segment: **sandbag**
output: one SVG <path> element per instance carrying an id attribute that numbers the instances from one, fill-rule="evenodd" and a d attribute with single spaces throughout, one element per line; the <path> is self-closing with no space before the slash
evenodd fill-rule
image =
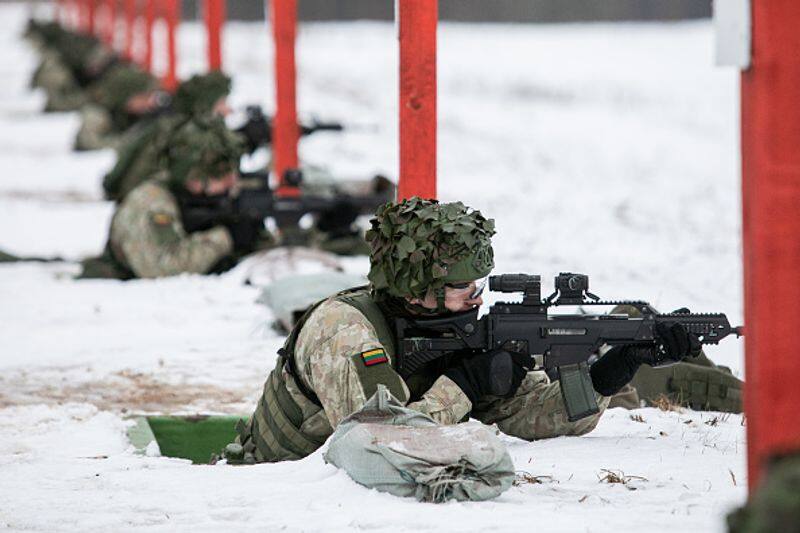
<path id="1" fill-rule="evenodd" d="M 405 407 L 389 393 L 385 386 L 379 385 L 377 391 L 360 410 L 342 421 L 332 436 L 324 456 L 325 461 L 343 469 L 359 484 L 398 496 L 409 497 L 428 502 L 442 502 L 450 499 L 479 501 L 494 498 L 509 488 L 514 480 L 514 466 L 504 444 L 485 426 L 459 424 L 452 426 L 441 426 L 428 416 Z"/>

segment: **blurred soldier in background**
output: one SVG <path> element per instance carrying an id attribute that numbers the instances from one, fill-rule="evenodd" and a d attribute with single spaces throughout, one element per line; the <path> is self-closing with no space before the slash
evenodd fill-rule
<path id="1" fill-rule="evenodd" d="M 82 124 L 77 134 L 74 148 L 79 151 L 106 148 L 117 148 L 122 138 L 122 134 L 138 122 L 153 117 L 165 109 L 169 102 L 169 96 L 159 89 L 158 81 L 150 74 L 132 64 L 120 63 L 113 66 L 108 73 L 92 84 L 87 90 L 90 102 L 82 107 L 81 112 Z"/>
<path id="2" fill-rule="evenodd" d="M 103 277 L 120 279 L 164 277 L 183 273 L 211 273 L 223 271 L 233 266 L 238 258 L 271 241 L 264 227 L 239 227 L 235 224 L 186 229 L 181 211 L 184 199 L 201 200 L 231 195 L 237 187 L 237 169 L 242 150 L 240 139 L 227 128 L 221 119 L 197 118 L 183 123 L 174 133 L 160 155 L 163 159 L 163 169 L 130 192 L 118 207 L 112 218 L 108 243 L 104 256 L 84 262 L 83 278 Z"/>
<path id="3" fill-rule="evenodd" d="M 170 138 L 175 131 L 192 118 L 210 115 L 225 116 L 230 111 L 226 101 L 232 87 L 230 78 L 219 72 L 215 71 L 204 75 L 196 75 L 180 84 L 172 101 L 171 111 L 130 131 L 124 135 L 117 150 L 117 161 L 112 170 L 105 175 L 103 183 L 106 198 L 121 202 L 128 193 L 158 170 L 159 154 L 168 143 Z"/>

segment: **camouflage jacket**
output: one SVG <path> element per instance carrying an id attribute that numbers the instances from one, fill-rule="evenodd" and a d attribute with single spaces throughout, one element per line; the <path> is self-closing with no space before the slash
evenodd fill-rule
<path id="1" fill-rule="evenodd" d="M 358 372 L 356 355 L 370 354 L 383 348 L 374 327 L 359 310 L 343 302 L 329 299 L 318 307 L 309 317 L 299 334 L 295 348 L 295 362 L 298 373 L 305 386 L 316 394 L 322 406 L 322 411 L 306 400 L 287 368 L 282 376 L 290 393 L 299 404 L 306 406 L 302 430 L 322 438 L 327 437 L 344 417 L 361 408 L 367 400 Z M 433 384 L 416 399 L 404 381 L 405 397 L 411 399 L 409 407 L 426 414 L 442 424 L 454 424 L 466 419 L 470 415 L 488 424 L 496 423 L 502 432 L 528 440 L 585 433 L 596 427 L 600 414 L 574 422 L 568 421 L 558 382 L 551 382 L 544 372 L 530 372 L 513 398 L 486 397 L 474 406 L 457 385 L 444 375 L 426 377 Z M 598 395 L 598 403 L 602 412 L 608 404 L 609 399 Z M 386 365 L 393 366 L 387 355 Z"/>
<path id="2" fill-rule="evenodd" d="M 119 206 L 112 219 L 109 241 L 109 245 L 114 258 L 140 278 L 151 278 L 175 275 L 182 273 L 207 273 L 222 259 L 233 252 L 232 237 L 226 228 L 218 226 L 205 231 L 199 231 L 187 234 L 182 225 L 179 205 L 174 195 L 161 183 L 155 179 L 150 179 L 133 190 Z"/>

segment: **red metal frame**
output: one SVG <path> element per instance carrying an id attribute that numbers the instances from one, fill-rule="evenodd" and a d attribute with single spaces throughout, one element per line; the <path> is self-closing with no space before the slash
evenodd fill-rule
<path id="1" fill-rule="evenodd" d="M 208 66 L 209 70 L 222 70 L 222 31 L 226 15 L 226 5 L 225 0 L 205 0 L 204 5 L 205 17 L 207 32 L 207 40 Z"/>
<path id="2" fill-rule="evenodd" d="M 297 147 L 299 135 L 296 108 L 296 81 L 295 48 L 297 17 L 297 0 L 272 0 L 269 4 L 271 11 L 271 18 L 275 47 L 276 112 L 273 123 L 272 146 L 274 171 L 278 181 L 277 196 L 297 196 L 301 193 L 298 187 L 285 184 L 284 174 L 287 169 L 299 167 Z"/>
<path id="3" fill-rule="evenodd" d="M 399 103 L 400 117 L 400 162 L 398 200 L 415 196 L 432 199 L 436 197 L 437 143 L 436 82 L 436 39 L 438 16 L 438 0 L 403 0 L 397 2 L 400 48 L 400 99 Z"/>
<path id="4" fill-rule="evenodd" d="M 796 54 L 800 46 L 800 4 L 795 0 L 752 1 L 752 28 L 753 44 L 752 67 L 741 76 L 742 120 L 742 177 L 746 368 L 745 399 L 747 422 L 749 484 L 755 488 L 771 456 L 800 451 L 800 385 L 800 358 L 796 354 L 800 340 L 800 284 L 797 279 L 800 268 L 800 108 L 798 104 L 798 81 L 800 77 L 800 57 Z"/>

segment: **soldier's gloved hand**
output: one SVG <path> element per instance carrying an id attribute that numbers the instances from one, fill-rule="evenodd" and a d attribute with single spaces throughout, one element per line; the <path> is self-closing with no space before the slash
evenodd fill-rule
<path id="1" fill-rule="evenodd" d="M 620 389 L 632 380 L 640 365 L 657 366 L 680 361 L 688 357 L 696 357 L 701 352 L 701 345 L 696 335 L 689 333 L 682 324 L 674 322 L 666 322 L 656 324 L 655 332 L 656 344 L 649 346 L 621 346 L 612 348 L 590 367 L 590 374 L 594 389 L 599 393 L 605 396 L 610 396 L 617 393 Z"/>
<path id="2" fill-rule="evenodd" d="M 701 352 L 702 347 L 698 338 L 695 334 L 688 332 L 682 324 L 675 322 L 661 322 L 656 324 L 655 331 L 656 346 L 631 347 L 632 354 L 639 362 L 653 366 L 658 366 L 681 361 L 689 357 L 697 357 Z"/>
<path id="3" fill-rule="evenodd" d="M 225 224 L 231 235 L 234 247 L 234 252 L 240 255 L 245 255 L 253 251 L 257 239 L 259 234 L 258 227 L 252 220 L 244 218 L 240 218 L 229 222 Z"/>
<path id="4" fill-rule="evenodd" d="M 610 349 L 590 367 L 590 375 L 594 390 L 604 396 L 611 396 L 615 394 L 632 380 L 641 363 L 633 354 L 636 347 L 626 346 L 618 346 Z"/>
<path id="5" fill-rule="evenodd" d="M 527 359 L 525 355 L 506 351 L 501 349 L 496 349 L 464 360 L 445 371 L 444 375 L 457 384 L 474 405 L 481 397 L 490 395 L 509 398 L 515 394 L 527 373 L 525 366 Z"/>

